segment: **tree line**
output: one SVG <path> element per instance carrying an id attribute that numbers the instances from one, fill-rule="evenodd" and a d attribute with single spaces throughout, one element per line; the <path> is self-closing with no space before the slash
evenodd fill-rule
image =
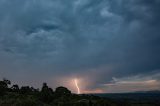
<path id="1" fill-rule="evenodd" d="M 9 86 L 11 85 L 11 81 L 6 79 L 2 79 L 4 80 L 0 81 L 0 95 L 1 97 L 8 94 L 9 93 L 15 93 L 23 95 L 32 95 L 36 96 L 39 100 L 45 102 L 45 103 L 49 103 L 54 99 L 57 97 L 65 96 L 69 96 L 71 95 L 71 91 L 69 90 L 65 87 L 57 87 L 54 92 L 53 89 L 49 87 L 48 87 L 47 83 L 43 83 L 42 88 L 40 89 L 35 89 L 34 87 L 26 86 L 19 87 L 17 84 L 13 85 L 10 87 Z"/>

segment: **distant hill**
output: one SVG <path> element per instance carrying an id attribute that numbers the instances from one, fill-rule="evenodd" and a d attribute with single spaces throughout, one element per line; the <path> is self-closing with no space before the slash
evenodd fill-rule
<path id="1" fill-rule="evenodd" d="M 138 91 L 132 93 L 160 93 L 160 90 L 152 90 L 148 91 Z"/>
<path id="2" fill-rule="evenodd" d="M 160 91 L 136 91 L 138 92 L 122 93 L 109 93 L 99 94 L 95 94 L 93 95 L 103 97 L 109 99 L 110 99 L 117 102 L 118 103 L 122 104 L 126 103 L 124 104 L 128 103 L 128 105 L 126 106 L 131 106 L 129 105 L 134 106 L 160 106 Z"/>

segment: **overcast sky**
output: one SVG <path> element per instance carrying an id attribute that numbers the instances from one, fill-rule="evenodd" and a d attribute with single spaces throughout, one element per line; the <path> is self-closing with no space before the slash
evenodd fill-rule
<path id="1" fill-rule="evenodd" d="M 145 90 L 155 90 L 160 89 L 160 12 L 160 0 L 0 0 L 0 79 L 5 78 L 3 77 L 10 79 L 13 83 L 17 83 L 21 85 L 29 85 L 40 88 L 43 82 L 47 82 L 49 86 L 54 88 L 61 85 L 69 88 L 74 92 L 76 92 L 76 88 L 73 81 L 74 77 L 78 79 L 78 83 L 82 93 L 121 92 Z"/>

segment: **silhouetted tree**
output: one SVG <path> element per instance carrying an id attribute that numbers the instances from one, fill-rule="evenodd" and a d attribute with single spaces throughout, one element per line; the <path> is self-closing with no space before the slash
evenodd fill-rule
<path id="1" fill-rule="evenodd" d="M 0 82 L 0 96 L 3 96 L 5 93 L 7 88 L 7 84 L 5 82 L 1 81 Z"/>
<path id="2" fill-rule="evenodd" d="M 20 93 L 24 94 L 28 94 L 32 93 L 32 89 L 28 86 L 22 86 L 20 90 Z"/>
<path id="3" fill-rule="evenodd" d="M 11 83 L 11 81 L 5 78 L 2 80 L 8 85 L 12 84 Z"/>
<path id="4" fill-rule="evenodd" d="M 71 91 L 66 88 L 61 86 L 62 87 L 57 87 L 55 91 L 56 96 L 61 96 L 65 95 L 66 96 L 67 95 L 68 97 L 71 93 Z"/>
<path id="5" fill-rule="evenodd" d="M 0 81 L 0 95 L 3 96 L 6 92 L 7 90 L 8 92 L 8 85 L 12 83 L 8 80 L 7 79 L 3 79 L 3 81 Z"/>
<path id="6" fill-rule="evenodd" d="M 13 85 L 11 88 L 13 92 L 19 92 L 19 90 L 20 90 L 18 85 L 16 84 L 17 85 Z"/>
<path id="7" fill-rule="evenodd" d="M 53 101 L 54 97 L 54 94 L 52 89 L 47 86 L 47 83 L 43 83 L 43 84 L 40 94 L 40 100 L 46 103 L 51 103 L 49 102 Z"/>

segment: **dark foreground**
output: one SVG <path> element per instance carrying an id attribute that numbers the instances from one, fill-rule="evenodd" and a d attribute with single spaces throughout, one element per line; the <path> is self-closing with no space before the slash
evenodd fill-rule
<path id="1" fill-rule="evenodd" d="M 123 106 L 122 104 L 125 104 L 127 106 L 160 106 L 160 93 L 159 91 L 157 92 L 147 92 L 131 93 L 121 93 L 105 94 L 94 94 L 97 96 L 112 99 L 110 100 L 114 101 L 119 104 Z"/>
<path id="2" fill-rule="evenodd" d="M 160 106 L 160 94 L 114 94 L 105 94 L 85 95 L 79 95 L 71 93 L 71 91 L 64 87 L 59 87 L 55 89 L 55 91 L 48 87 L 46 83 L 44 83 L 41 89 L 36 89 L 32 87 L 26 86 L 22 86 L 20 89 L 18 85 L 11 85 L 11 82 L 8 80 L 2 80 L 4 81 L 0 81 L 0 106 Z M 12 87 L 7 87 L 10 85 Z"/>

